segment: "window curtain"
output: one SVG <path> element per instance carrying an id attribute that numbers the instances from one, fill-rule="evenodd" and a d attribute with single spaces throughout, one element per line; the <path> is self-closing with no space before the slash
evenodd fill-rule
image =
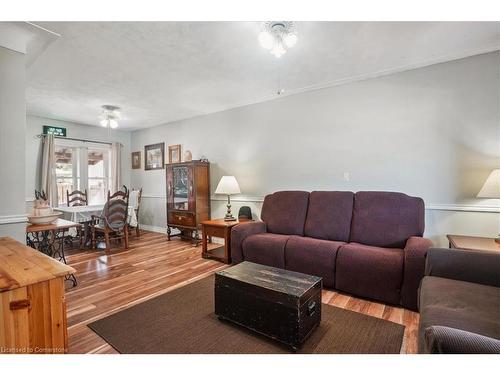
<path id="1" fill-rule="evenodd" d="M 51 133 L 43 138 L 42 155 L 42 162 L 41 181 L 40 188 L 45 192 L 51 206 L 54 207 L 58 206 L 58 197 L 56 176 L 55 165 L 55 150 L 54 137 Z"/>
<path id="2" fill-rule="evenodd" d="M 118 142 L 114 142 L 111 146 L 111 192 L 113 193 L 121 189 L 121 185 L 121 152 L 122 144 Z"/>

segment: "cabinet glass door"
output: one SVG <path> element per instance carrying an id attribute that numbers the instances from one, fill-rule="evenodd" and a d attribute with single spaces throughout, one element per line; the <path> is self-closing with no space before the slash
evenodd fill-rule
<path id="1" fill-rule="evenodd" d="M 188 170 L 188 166 L 180 166 L 178 167 L 173 167 L 173 201 L 174 209 L 179 210 L 188 210 L 189 205 L 188 194 L 189 189 Z"/>

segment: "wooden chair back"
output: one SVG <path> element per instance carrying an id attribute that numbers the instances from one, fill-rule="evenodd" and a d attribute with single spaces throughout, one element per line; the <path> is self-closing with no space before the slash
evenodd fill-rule
<path id="1" fill-rule="evenodd" d="M 127 224 L 128 207 L 129 199 L 129 192 L 125 186 L 125 191 L 119 191 L 111 195 L 108 191 L 108 199 L 104 207 L 103 211 L 103 215 L 105 219 L 106 225 L 108 228 L 114 231 L 119 231 L 124 230 Z"/>
<path id="2" fill-rule="evenodd" d="M 75 190 L 70 193 L 66 190 L 67 196 L 67 205 L 68 207 L 79 206 L 84 206 L 88 205 L 88 198 L 87 191 L 85 188 L 84 192 L 77 190 Z"/>
<path id="3" fill-rule="evenodd" d="M 128 200 L 129 192 L 128 188 L 124 185 L 123 186 L 123 190 L 119 190 L 112 194 L 111 194 L 109 190 L 108 191 L 108 201 L 112 199 L 124 199 L 126 196 Z"/>

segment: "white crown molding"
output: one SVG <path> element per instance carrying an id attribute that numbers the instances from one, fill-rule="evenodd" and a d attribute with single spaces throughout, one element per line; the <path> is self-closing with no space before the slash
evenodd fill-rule
<path id="1" fill-rule="evenodd" d="M 0 216 L 0 225 L 10 224 L 23 223 L 27 222 L 28 218 L 27 218 L 26 214 L 20 214 L 16 215 L 6 215 Z"/>
<path id="2" fill-rule="evenodd" d="M 150 128 L 159 127 L 180 122 L 235 109 L 251 105 L 263 103 L 282 98 L 303 93 L 325 89 L 333 87 L 386 76 L 422 68 L 434 65 L 458 60 L 474 56 L 493 52 L 500 51 L 500 43 L 493 43 L 488 46 L 474 49 L 460 53 L 443 55 L 430 59 L 415 63 L 402 65 L 396 67 L 334 80 L 293 89 L 287 89 L 283 94 L 279 95 L 274 94 L 270 95 L 265 95 L 255 99 L 244 101 L 209 111 L 204 112 L 193 116 L 175 118 L 169 121 L 144 128 L 137 128 L 131 127 L 123 130 L 132 132 Z"/>
<path id="3" fill-rule="evenodd" d="M 484 205 L 456 204 L 426 204 L 425 209 L 435 211 L 449 211 L 472 212 L 483 212 L 500 213 L 500 206 L 496 205 Z M 264 200 L 264 196 L 254 196 L 236 195 L 231 197 L 231 202 L 258 203 L 262 203 Z M 143 194 L 142 198 L 162 199 L 166 199 L 166 195 L 156 194 Z M 224 196 L 219 196 L 211 195 L 211 201 L 217 201 L 224 202 L 228 199 Z"/>
<path id="4" fill-rule="evenodd" d="M 60 35 L 30 22 L 0 22 L 0 46 L 26 55 L 26 64 L 28 68 L 44 50 L 54 41 L 60 37 Z"/>

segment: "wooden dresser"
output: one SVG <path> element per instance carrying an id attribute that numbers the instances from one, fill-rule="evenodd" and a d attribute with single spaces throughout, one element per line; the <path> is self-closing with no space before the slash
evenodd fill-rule
<path id="1" fill-rule="evenodd" d="M 194 240 L 197 244 L 200 240 L 199 235 L 199 231 L 202 221 L 210 219 L 210 166 L 209 162 L 193 161 L 189 162 L 166 164 L 166 186 L 167 208 L 167 231 L 168 241 L 172 236 L 172 228 L 178 229 L 180 233 L 174 235 Z"/>
<path id="2" fill-rule="evenodd" d="M 60 262 L 18 242 L 8 237 L 0 237 L 0 353 L 21 354 L 66 353 L 68 348 L 67 337 L 66 308 L 64 296 L 65 287 L 64 283 L 65 275 L 76 273 L 74 269 Z"/>

